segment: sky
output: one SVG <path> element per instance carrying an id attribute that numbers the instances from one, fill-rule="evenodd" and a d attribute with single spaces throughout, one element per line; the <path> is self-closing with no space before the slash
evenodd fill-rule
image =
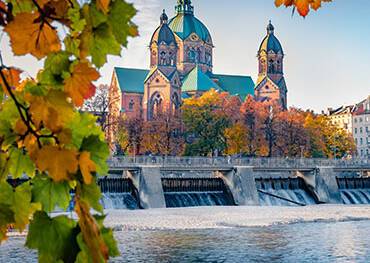
<path id="1" fill-rule="evenodd" d="M 288 105 L 305 109 L 312 109 L 319 112 L 328 108 L 358 103 L 370 94 L 370 0 L 334 0 L 316 12 L 311 12 L 305 19 L 296 14 L 292 16 L 292 10 L 284 7 L 276 8 L 273 0 L 192 0 L 196 17 L 206 25 L 212 36 L 215 47 L 214 52 L 214 73 L 218 73 L 251 76 L 255 82 L 257 75 L 257 62 L 256 55 L 260 44 L 266 33 L 267 24 L 270 19 L 275 27 L 275 34 L 282 44 L 285 54 L 284 66 L 286 82 L 288 89 Z M 159 16 L 164 8 L 170 17 L 174 16 L 176 0 L 127 0 L 133 3 L 139 11 L 134 20 L 139 27 L 140 36 L 134 39 L 130 39 L 128 48 L 123 50 L 121 57 L 110 56 L 107 63 L 100 71 L 102 76 L 98 83 L 110 83 L 113 67 L 149 68 L 149 51 L 148 46 L 152 34 L 159 24 Z M 17 66 L 26 70 L 27 74 L 33 76 L 42 65 L 43 63 L 29 56 L 14 57 L 9 47 L 9 40 L 6 34 L 0 32 L 0 45 L 4 61 L 8 65 Z"/>

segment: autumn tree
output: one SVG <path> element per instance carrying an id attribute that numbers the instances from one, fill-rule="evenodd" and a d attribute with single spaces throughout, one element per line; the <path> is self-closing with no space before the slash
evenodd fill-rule
<path id="1" fill-rule="evenodd" d="M 88 112 L 96 116 L 97 118 L 97 123 L 101 126 L 103 131 L 107 133 L 109 126 L 114 124 L 115 123 L 110 123 L 112 119 L 108 118 L 108 111 L 109 101 L 108 97 L 109 91 L 109 86 L 103 84 L 98 86 L 94 95 L 94 96 L 84 102 L 84 104 L 81 110 L 84 111 Z"/>
<path id="2" fill-rule="evenodd" d="M 182 108 L 184 124 L 186 128 L 186 134 L 185 134 L 187 143 L 185 153 L 187 155 L 208 156 L 222 153 L 226 148 L 225 129 L 231 125 L 231 119 L 226 113 L 225 109 L 223 106 L 230 97 L 227 93 L 220 93 L 213 89 L 210 90 L 199 97 L 194 97 L 184 100 Z"/>
<path id="3" fill-rule="evenodd" d="M 275 156 L 299 157 L 303 157 L 305 153 L 309 150 L 309 136 L 307 131 L 304 126 L 305 120 L 304 114 L 300 110 L 293 108 L 286 111 L 282 111 L 277 114 L 276 129 Z"/>
<path id="4" fill-rule="evenodd" d="M 267 106 L 262 103 L 255 100 L 252 96 L 248 96 L 240 108 L 240 121 L 246 129 L 246 135 L 244 139 L 246 144 L 244 155 L 249 156 L 263 156 L 267 155 L 267 150 L 266 139 L 263 131 L 264 131 L 266 115 L 266 110 L 263 109 Z"/>
<path id="5" fill-rule="evenodd" d="M 183 126 L 181 118 L 179 116 L 175 116 L 168 111 L 164 111 L 156 115 L 153 119 L 149 121 L 144 124 L 143 136 L 142 145 L 142 152 L 146 154 L 150 153 L 156 155 L 172 156 L 181 155 L 184 149 L 184 145 Z"/>
<path id="6" fill-rule="evenodd" d="M 131 155 L 131 156 L 140 154 L 142 151 L 142 142 L 144 134 L 144 119 L 140 116 L 126 117 L 128 116 L 123 115 L 118 122 L 118 127 L 116 133 L 116 148 L 117 154 Z"/>
<path id="7" fill-rule="evenodd" d="M 0 59 L 0 241 L 7 239 L 7 230 L 10 225 L 21 232 L 29 225 L 26 243 L 27 248 L 38 249 L 39 262 L 107 262 L 109 257 L 117 255 L 118 251 L 111 229 L 104 227 L 103 222 L 105 216 L 100 201 L 101 193 L 96 181 L 97 174 L 104 175 L 108 169 L 106 161 L 109 151 L 104 139 L 104 135 L 95 117 L 87 113 L 80 113 L 77 109 L 96 92 L 93 84 L 99 77 L 98 69 L 106 63 L 108 54 L 119 55 L 122 47 L 127 44 L 127 36 L 137 36 L 137 29 L 131 20 L 137 10 L 123 0 L 99 0 L 87 1 L 65 0 L 1 0 L 0 5 L 0 25 L 9 36 L 13 53 L 17 56 L 30 54 L 43 62 L 43 69 L 33 78 L 21 79 L 22 70 L 13 67 Z M 49 214 L 57 207 L 66 210 L 71 200 L 70 191 L 75 191 L 74 199 L 77 221 L 62 214 L 51 218 Z M 28 181 L 14 187 L 6 181 L 24 176 Z"/>
<path id="8" fill-rule="evenodd" d="M 310 157 L 331 158 L 339 158 L 350 155 L 354 155 L 356 147 L 354 142 L 353 137 L 344 130 L 336 126 L 331 123 L 327 116 L 321 115 L 317 115 L 311 112 L 306 114 L 304 126 L 309 136 Z"/>

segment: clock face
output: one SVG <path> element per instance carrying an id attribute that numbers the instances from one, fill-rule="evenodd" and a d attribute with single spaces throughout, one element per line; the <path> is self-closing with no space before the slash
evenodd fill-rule
<path id="1" fill-rule="evenodd" d="M 190 37 L 191 40 L 194 41 L 198 41 L 199 39 L 199 38 L 196 34 L 192 34 Z"/>

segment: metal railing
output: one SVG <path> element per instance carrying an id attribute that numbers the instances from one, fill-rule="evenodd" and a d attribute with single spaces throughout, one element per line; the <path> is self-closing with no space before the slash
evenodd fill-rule
<path id="1" fill-rule="evenodd" d="M 114 157 L 108 160 L 108 164 L 111 168 L 134 167 L 145 165 L 173 167 L 179 167 L 177 168 L 193 166 L 194 167 L 224 167 L 245 166 L 249 166 L 263 168 L 314 168 L 320 166 L 330 166 L 338 168 L 354 168 L 352 167 L 370 169 L 370 158 L 335 159 L 305 158 L 251 158 L 219 157 L 180 157 L 158 156 L 143 156 L 129 157 L 126 156 L 122 157 Z"/>

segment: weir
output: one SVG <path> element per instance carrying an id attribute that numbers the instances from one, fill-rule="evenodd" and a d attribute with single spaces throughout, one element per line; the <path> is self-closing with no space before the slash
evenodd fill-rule
<path id="1" fill-rule="evenodd" d="M 138 194 L 131 180 L 127 178 L 109 178 L 99 178 L 98 183 L 101 189 L 102 195 L 101 203 L 105 209 L 138 209 L 139 205 Z"/>
<path id="2" fill-rule="evenodd" d="M 282 206 L 299 205 L 309 205 L 316 204 L 316 202 L 309 192 L 305 183 L 302 178 L 291 178 L 260 178 L 256 179 L 256 185 L 259 195 L 259 199 L 260 205 L 278 205 Z"/>
<path id="3" fill-rule="evenodd" d="M 165 199 L 166 207 L 179 207 L 202 206 L 225 206 L 234 205 L 234 201 L 230 192 L 225 185 L 222 179 L 218 178 L 161 178 Z"/>
<path id="4" fill-rule="evenodd" d="M 338 185 L 341 197 L 344 204 L 370 204 L 370 177 L 338 177 L 337 180 Z"/>
<path id="5" fill-rule="evenodd" d="M 98 182 L 103 196 L 101 202 L 105 209 L 145 209 L 170 207 L 211 206 L 278 205 L 282 206 L 297 205 L 311 205 L 324 203 L 333 204 L 370 204 L 370 159 L 332 160 L 318 159 L 228 158 L 148 157 L 120 157 L 109 160 L 110 172 L 106 175 L 98 177 Z M 8 181 L 14 187 L 28 180 L 27 177 Z"/>

